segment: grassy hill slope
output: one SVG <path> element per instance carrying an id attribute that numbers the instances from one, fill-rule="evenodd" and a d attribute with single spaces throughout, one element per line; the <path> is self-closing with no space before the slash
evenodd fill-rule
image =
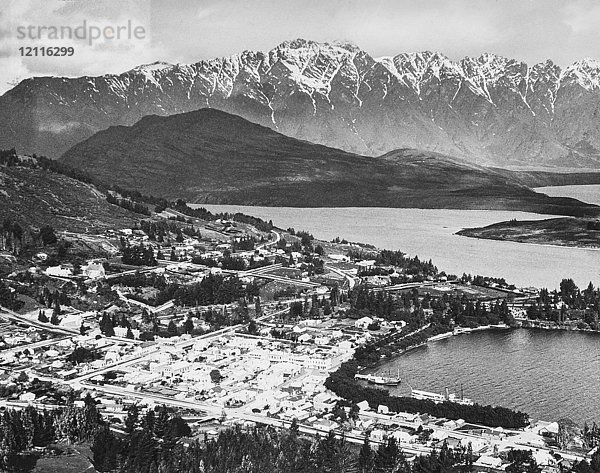
<path id="1" fill-rule="evenodd" d="M 362 156 L 291 138 L 233 115 L 211 109 L 202 109 L 197 111 L 165 117 L 147 116 L 131 127 L 111 127 L 96 134 L 67 151 L 61 159 L 64 163 L 81 169 L 104 182 L 166 198 L 184 198 L 190 202 L 301 207 L 358 206 L 478 209 L 512 209 L 574 215 L 597 212 L 598 208 L 570 199 L 553 198 L 535 193 L 525 186 L 498 172 L 468 164 L 439 154 L 406 149 L 394 151 L 376 158 Z"/>
<path id="2" fill-rule="evenodd" d="M 94 186 L 63 175 L 39 168 L 0 166 L 0 221 L 10 218 L 28 226 L 39 227 L 48 224 L 59 230 L 82 231 L 98 229 L 130 227 L 134 221 L 139 220 L 140 216 L 117 206 L 108 203 L 104 194 L 97 190 Z"/>

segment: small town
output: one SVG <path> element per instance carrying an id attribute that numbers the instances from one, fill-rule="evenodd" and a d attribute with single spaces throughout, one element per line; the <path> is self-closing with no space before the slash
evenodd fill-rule
<path id="1" fill-rule="evenodd" d="M 214 215 L 181 202 L 161 209 L 132 228 L 106 229 L 93 233 L 56 232 L 50 227 L 41 229 L 41 246 L 25 245 L 9 222 L 3 224 L 1 261 L 12 272 L 2 279 L 2 335 L 0 343 L 0 409 L 53 411 L 70 403 L 83 408 L 89 400 L 116 436 L 133 432 L 136 420 L 158 409 L 169 408 L 186 422 L 180 444 L 214 437 L 232 425 L 295 428 L 304 436 L 336 436 L 351 444 L 385 445 L 392 438 L 409 459 L 431 454 L 441 448 L 468 448 L 477 471 L 505 471 L 512 450 L 528 450 L 542 471 L 552 473 L 595 455 L 594 436 L 570 432 L 555 420 L 482 421 L 435 413 L 412 406 L 405 412 L 376 398 L 385 389 L 402 384 L 402 372 L 393 377 L 370 374 L 376 364 L 422 344 L 479 330 L 505 330 L 520 326 L 588 330 L 597 327 L 566 316 L 564 301 L 555 305 L 558 318 L 530 318 L 542 295 L 536 288 L 515 288 L 498 279 L 440 274 L 432 263 L 337 238 L 332 242 L 317 241 L 307 232 L 277 229 L 270 223 L 242 215 Z M 411 388 L 410 397 L 429 406 L 456 405 L 468 409 L 478 401 L 453 393 L 432 393 L 419 386 Z M 343 382 L 356 385 L 355 398 L 346 396 L 334 378 L 353 365 Z M 360 399 L 361 388 L 371 396 Z"/>

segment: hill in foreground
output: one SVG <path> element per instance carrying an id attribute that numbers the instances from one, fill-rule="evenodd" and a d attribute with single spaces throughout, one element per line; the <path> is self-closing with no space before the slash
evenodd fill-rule
<path id="1" fill-rule="evenodd" d="M 83 232 L 111 228 L 120 228 L 129 227 L 139 219 L 138 215 L 107 202 L 106 195 L 93 186 L 62 174 L 39 168 L 16 166 L 0 166 L 0 222 L 9 219 L 17 221 L 23 226 L 40 228 L 45 225 L 49 225 L 58 230 L 67 230 L 75 232 Z"/>
<path id="2" fill-rule="evenodd" d="M 504 209 L 576 215 L 596 212 L 598 208 L 572 199 L 552 198 L 534 192 L 503 174 L 438 154 L 407 149 L 397 150 L 376 158 L 363 156 L 291 138 L 237 116 L 212 109 L 202 110 L 164 117 L 154 115 L 145 117 L 134 125 L 110 127 L 73 147 L 63 155 L 62 162 L 81 169 L 103 182 L 166 198 L 183 198 L 191 202 L 254 205 L 308 207 L 337 207 L 368 206 L 408 208 Z"/>

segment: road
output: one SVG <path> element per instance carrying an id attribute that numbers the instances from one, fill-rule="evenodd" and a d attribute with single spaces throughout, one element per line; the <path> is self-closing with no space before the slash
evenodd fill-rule
<path id="1" fill-rule="evenodd" d="M 271 246 L 275 245 L 280 241 L 281 237 L 281 235 L 277 232 L 273 230 L 271 230 L 271 234 L 272 232 L 275 236 L 275 240 L 266 242 L 262 244 L 257 246 L 257 249 L 264 248 L 268 247 L 266 246 Z"/>
<path id="2" fill-rule="evenodd" d="M 225 408 L 204 402 L 188 400 L 181 400 L 159 394 L 129 390 L 114 386 L 86 385 L 86 389 L 124 397 L 134 398 L 144 402 L 152 401 L 158 404 L 194 410 L 220 418 L 224 413 L 226 418 L 248 421 L 280 428 L 289 428 L 292 422 L 251 413 L 245 412 L 246 406 L 235 408 Z M 399 443 L 405 453 L 419 455 L 428 454 L 432 451 L 429 447 Z M 298 423 L 299 431 L 307 434 L 325 436 L 329 434 L 329 429 L 306 425 Z M 346 441 L 357 444 L 361 444 L 365 441 L 363 436 L 353 435 L 347 432 L 334 431 L 338 437 L 344 437 Z M 378 444 L 382 442 L 372 441 L 371 444 Z"/>
<path id="3" fill-rule="evenodd" d="M 324 268 L 343 277 L 347 279 L 349 284 L 349 287 L 351 290 L 360 279 L 356 277 L 356 278 L 349 275 L 343 271 L 337 268 L 335 268 L 329 265 L 325 265 Z"/>
<path id="4" fill-rule="evenodd" d="M 44 347 L 50 345 L 54 345 L 63 340 L 70 339 L 70 336 L 62 336 L 64 337 L 59 337 L 32 343 L 25 345 L 17 346 L 7 349 L 1 351 L 2 357 L 9 353 L 12 354 L 22 352 L 27 349 L 32 352 L 36 349 Z"/>
<path id="5" fill-rule="evenodd" d="M 428 286 L 435 286 L 440 285 L 445 283 L 437 282 L 416 282 L 414 283 L 406 283 L 388 286 L 376 288 L 371 289 L 374 292 L 378 292 L 382 291 L 386 292 L 393 291 L 410 289 L 423 287 Z"/>
<path id="6" fill-rule="evenodd" d="M 56 333 L 62 335 L 79 335 L 79 331 L 74 329 L 70 329 L 49 324 L 42 323 L 36 320 L 30 319 L 7 308 L 0 306 L 0 316 L 8 319 L 14 321 L 32 326 L 52 333 Z"/>
<path id="7" fill-rule="evenodd" d="M 128 358 L 92 371 L 90 371 L 82 375 L 67 381 L 67 384 L 74 385 L 110 371 L 123 368 L 139 362 L 143 360 L 152 353 L 143 353 L 133 358 Z M 239 324 L 232 326 L 223 328 L 219 330 L 184 340 L 176 343 L 175 346 L 182 349 L 190 347 L 200 340 L 212 339 L 226 334 L 234 332 L 244 326 L 244 324 Z M 257 321 L 261 321 L 289 310 L 287 307 L 278 311 L 264 315 L 256 319 Z"/>

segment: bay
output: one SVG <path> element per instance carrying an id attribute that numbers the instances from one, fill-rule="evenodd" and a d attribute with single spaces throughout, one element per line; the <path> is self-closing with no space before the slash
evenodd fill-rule
<path id="1" fill-rule="evenodd" d="M 410 388 L 444 394 L 445 388 L 459 395 L 462 383 L 464 396 L 484 405 L 497 405 L 527 412 L 533 419 L 556 421 L 563 418 L 569 418 L 580 424 L 586 421 L 600 422 L 600 398 L 597 393 L 600 382 L 600 334 L 580 332 L 554 331 L 535 329 L 514 329 L 485 331 L 459 335 L 425 345 L 394 358 L 372 371 L 383 374 L 399 370 L 403 382 L 397 387 L 388 388 L 393 395 L 410 395 Z"/>

